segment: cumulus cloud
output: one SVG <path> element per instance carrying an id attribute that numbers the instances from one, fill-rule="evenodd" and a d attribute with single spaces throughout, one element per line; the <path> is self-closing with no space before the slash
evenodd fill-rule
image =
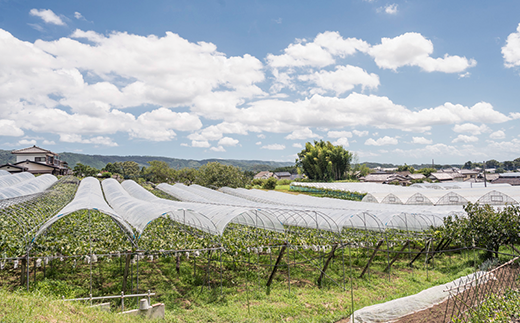
<path id="1" fill-rule="evenodd" d="M 211 146 L 208 141 L 201 140 L 203 141 L 192 140 L 192 147 L 203 148 L 209 148 Z"/>
<path id="2" fill-rule="evenodd" d="M 393 14 L 397 14 L 398 9 L 397 8 L 397 4 L 387 4 L 384 9 L 385 13 L 393 15 Z"/>
<path id="3" fill-rule="evenodd" d="M 31 9 L 29 13 L 30 15 L 38 17 L 42 19 L 45 23 L 57 25 L 61 26 L 65 26 L 66 25 L 60 17 L 55 14 L 52 10 L 48 9 L 39 9 L 41 10 L 35 9 Z"/>
<path id="4" fill-rule="evenodd" d="M 347 65 L 345 66 L 336 66 L 336 71 L 325 71 L 323 70 L 306 75 L 299 75 L 298 80 L 307 81 L 316 85 L 318 88 L 313 89 L 312 92 L 317 92 L 322 93 L 328 91 L 332 91 L 339 95 L 353 89 L 357 85 L 361 85 L 363 90 L 366 88 L 376 89 L 379 85 L 379 77 L 373 73 L 368 73 L 359 67 Z"/>
<path id="5" fill-rule="evenodd" d="M 12 136 L 16 137 L 23 136 L 24 134 L 23 130 L 18 127 L 13 120 L 0 119 L 0 136 Z"/>
<path id="6" fill-rule="evenodd" d="M 433 53 L 433 43 L 420 34 L 414 32 L 410 32 L 393 38 L 382 38 L 381 44 L 371 47 L 368 53 L 374 58 L 376 63 L 380 68 L 396 70 L 400 67 L 405 66 L 417 66 L 427 72 L 432 72 L 459 73 L 467 69 L 476 65 L 476 60 L 464 57 L 456 56 L 452 56 L 445 54 L 443 58 L 433 58 L 429 56 Z"/>
<path id="7" fill-rule="evenodd" d="M 346 131 L 329 131 L 327 134 L 328 137 L 331 138 L 339 138 L 343 137 L 346 138 L 352 138 L 352 132 Z"/>
<path id="8" fill-rule="evenodd" d="M 37 144 L 37 141 L 33 139 L 32 140 L 26 139 L 22 139 L 18 141 L 16 145 L 21 146 L 32 146 Z"/>
<path id="9" fill-rule="evenodd" d="M 221 146 L 236 146 L 239 142 L 239 140 L 231 138 L 232 137 L 223 137 L 218 141 L 218 145 Z"/>
<path id="10" fill-rule="evenodd" d="M 500 130 L 499 130 L 490 134 L 490 138 L 496 140 L 504 139 L 506 136 L 504 131 Z"/>
<path id="11" fill-rule="evenodd" d="M 104 146 L 115 147 L 119 145 L 110 138 L 111 137 L 99 136 L 93 137 L 86 139 L 82 138 L 82 136 L 77 134 L 61 134 L 60 137 L 60 142 L 75 143 L 89 144 L 102 145 Z"/>
<path id="12" fill-rule="evenodd" d="M 56 144 L 55 141 L 49 140 L 43 140 L 43 145 L 54 145 Z"/>
<path id="13" fill-rule="evenodd" d="M 399 139 L 387 136 L 386 136 L 376 139 L 375 141 L 373 138 L 370 138 L 365 141 L 365 145 L 379 146 L 390 145 L 394 145 L 398 144 L 398 140 Z"/>
<path id="14" fill-rule="evenodd" d="M 480 126 L 475 125 L 470 123 L 467 123 L 463 124 L 458 124 L 454 126 L 453 131 L 459 133 L 469 133 L 473 135 L 478 135 L 486 132 L 490 132 L 491 130 L 487 125 L 483 124 Z"/>
<path id="15" fill-rule="evenodd" d="M 367 51 L 369 46 L 366 42 L 355 38 L 349 38 L 345 39 L 337 32 L 328 32 L 317 34 L 315 39 L 311 42 L 304 40 L 300 40 L 288 46 L 281 55 L 276 55 L 270 54 L 266 57 L 269 66 L 273 68 L 294 67 L 301 67 L 305 66 L 318 67 L 324 67 L 335 63 L 335 56 L 343 57 L 354 54 L 357 51 Z"/>
<path id="16" fill-rule="evenodd" d="M 381 96 L 352 93 L 345 98 L 321 96 L 317 94 L 300 101 L 270 100 L 260 100 L 249 103 L 248 107 L 241 109 L 231 117 L 229 121 L 238 122 L 255 128 L 260 131 L 275 132 L 285 132 L 305 127 L 337 128 L 341 127 L 372 126 L 383 129 L 395 129 L 422 132 L 429 131 L 433 125 L 454 124 L 465 122 L 476 122 L 499 123 L 511 120 L 511 118 L 495 110 L 490 103 L 480 102 L 471 107 L 448 103 L 434 108 L 412 111 L 403 106 L 393 103 L 389 98 Z"/>
<path id="17" fill-rule="evenodd" d="M 422 137 L 413 137 L 412 143 L 417 144 L 421 144 L 428 145 L 433 143 L 434 142 L 430 139 L 429 139 Z"/>
<path id="18" fill-rule="evenodd" d="M 292 147 L 297 148 L 301 148 L 299 149 L 303 148 L 303 145 L 301 143 L 294 143 L 293 142 Z"/>
<path id="19" fill-rule="evenodd" d="M 220 146 L 216 147 L 211 147 L 210 149 L 211 151 L 220 152 L 226 152 L 225 148 L 223 146 Z"/>
<path id="20" fill-rule="evenodd" d="M 349 147 L 349 141 L 347 137 L 341 137 L 336 140 L 337 141 L 332 142 L 333 145 L 337 145 L 345 147 Z"/>
<path id="21" fill-rule="evenodd" d="M 292 140 L 303 140 L 311 138 L 315 138 L 319 136 L 318 135 L 314 133 L 308 128 L 301 128 L 303 129 L 298 129 L 294 131 L 290 134 L 285 137 L 285 139 Z"/>
<path id="22" fill-rule="evenodd" d="M 261 147 L 261 149 L 276 150 L 284 150 L 286 148 L 285 145 L 281 144 L 269 144 L 271 145 L 266 145 Z"/>
<path id="23" fill-rule="evenodd" d="M 363 131 L 353 130 L 352 133 L 357 136 L 359 137 L 368 136 L 369 134 L 369 132 L 367 131 Z"/>
<path id="24" fill-rule="evenodd" d="M 474 136 L 462 135 L 458 135 L 457 138 L 454 139 L 453 138 L 452 143 L 456 143 L 460 142 L 469 143 L 476 142 L 479 140 L 478 137 Z"/>
<path id="25" fill-rule="evenodd" d="M 516 32 L 511 33 L 507 38 L 506 43 L 501 49 L 504 60 L 504 65 L 509 68 L 517 66 L 520 66 L 520 23 L 517 27 Z"/>
<path id="26" fill-rule="evenodd" d="M 74 17 L 77 19 L 84 19 L 84 18 L 80 12 L 74 12 Z"/>

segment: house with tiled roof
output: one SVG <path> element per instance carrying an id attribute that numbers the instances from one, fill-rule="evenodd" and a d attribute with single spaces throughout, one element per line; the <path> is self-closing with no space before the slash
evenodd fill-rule
<path id="1" fill-rule="evenodd" d="M 12 173 L 16 172 L 27 171 L 33 174 L 44 174 L 65 175 L 71 173 L 66 162 L 59 159 L 59 155 L 49 150 L 38 147 L 34 145 L 34 146 L 12 151 L 11 153 L 16 156 L 16 162 L 13 164 L 0 165 L 0 169 L 7 170 Z"/>

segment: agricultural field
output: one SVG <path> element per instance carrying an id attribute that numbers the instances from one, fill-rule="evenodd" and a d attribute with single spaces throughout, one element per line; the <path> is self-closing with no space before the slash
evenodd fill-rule
<path id="1" fill-rule="evenodd" d="M 34 198 L 7 205 L 1 210 L 0 261 L 0 290 L 11 299 L 31 298 L 36 307 L 20 309 L 31 313 L 34 321 L 67 320 L 68 311 L 79 313 L 91 313 L 80 304 L 81 310 L 66 302 L 60 307 L 61 299 L 155 292 L 152 301 L 166 304 L 166 320 L 170 322 L 280 322 L 284 321 L 307 322 L 332 322 L 348 318 L 354 310 L 416 293 L 429 287 L 443 284 L 474 272 L 482 261 L 484 251 L 470 250 L 454 242 L 443 249 L 455 249 L 451 252 L 432 254 L 434 247 L 440 245 L 441 239 L 435 229 L 419 232 L 388 230 L 379 232 L 345 228 L 338 232 L 316 228 L 312 225 L 293 225 L 287 219 L 281 230 L 270 230 L 243 222 L 228 223 L 221 235 L 174 220 L 168 216 L 161 216 L 146 224 L 146 230 L 124 228 L 114 215 L 110 216 L 94 208 L 75 211 L 65 216 L 54 216 L 73 199 L 80 183 L 75 178 L 65 178 L 56 183 L 50 190 Z M 12 300 L 7 308 L 0 310 L 0 320 L 16 322 L 16 302 Z M 124 309 L 137 308 L 137 298 L 125 298 Z M 42 308 L 45 304 L 62 309 L 62 314 L 52 314 Z M 113 313 L 121 310 L 121 299 L 110 300 Z M 149 187 L 150 191 L 158 198 L 168 197 L 165 192 Z M 510 252 L 507 248 L 500 251 Z"/>

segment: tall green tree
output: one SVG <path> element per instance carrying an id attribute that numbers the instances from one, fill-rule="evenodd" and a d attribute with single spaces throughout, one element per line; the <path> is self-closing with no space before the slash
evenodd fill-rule
<path id="1" fill-rule="evenodd" d="M 204 186 L 209 187 L 218 187 L 218 188 L 226 186 L 234 188 L 241 187 L 245 187 L 249 182 L 249 180 L 242 170 L 237 167 L 229 165 L 224 165 L 217 162 L 210 162 L 200 167 L 197 172 L 197 176 L 194 183 Z"/>
<path id="2" fill-rule="evenodd" d="M 143 169 L 142 173 L 144 178 L 155 183 L 169 183 L 173 181 L 175 174 L 175 170 L 171 168 L 167 162 L 154 160 L 155 161 L 149 161 L 148 163 L 150 166 Z"/>
<path id="3" fill-rule="evenodd" d="M 314 141 L 314 144 L 307 142 L 304 149 L 298 154 L 298 159 L 296 160 L 296 164 L 310 179 L 317 180 L 323 180 L 327 181 L 344 179 L 346 176 L 346 172 L 350 169 L 350 165 L 353 155 L 341 146 L 334 146 L 329 141 L 325 142 L 321 140 L 319 141 Z"/>

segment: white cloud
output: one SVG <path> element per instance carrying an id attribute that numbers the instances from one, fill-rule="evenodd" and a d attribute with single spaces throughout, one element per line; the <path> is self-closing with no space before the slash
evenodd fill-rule
<path id="1" fill-rule="evenodd" d="M 327 134 L 328 137 L 331 138 L 339 138 L 343 137 L 348 138 L 352 138 L 352 133 L 348 131 L 329 131 Z"/>
<path id="2" fill-rule="evenodd" d="M 218 143 L 219 146 L 236 146 L 239 142 L 239 140 L 231 138 L 232 137 L 224 137 L 220 139 Z"/>
<path id="3" fill-rule="evenodd" d="M 349 141 L 347 137 L 341 137 L 336 140 L 337 141 L 332 142 L 333 145 L 337 145 L 345 147 L 349 147 Z"/>
<path id="4" fill-rule="evenodd" d="M 375 89 L 380 85 L 379 78 L 375 73 L 368 73 L 360 67 L 348 65 L 344 66 L 336 66 L 336 71 L 325 71 L 323 70 L 306 75 L 299 75 L 298 80 L 307 81 L 315 84 L 320 88 L 312 90 L 315 92 L 322 92 L 322 90 L 329 91 L 334 91 L 338 95 L 351 90 L 357 85 L 361 85 L 362 89 L 369 88 Z"/>
<path id="5" fill-rule="evenodd" d="M 84 19 L 84 18 L 81 13 L 77 12 L 74 12 L 74 17 L 77 19 Z"/>
<path id="6" fill-rule="evenodd" d="M 280 55 L 269 54 L 266 59 L 270 67 L 275 68 L 312 66 L 313 67 L 324 67 L 335 63 L 334 56 L 344 57 L 353 54 L 357 51 L 367 51 L 369 46 L 365 41 L 353 38 L 349 38 L 345 39 L 340 36 L 338 32 L 327 32 L 318 34 L 312 42 L 301 41 L 291 44 L 284 50 L 284 54 Z"/>
<path id="7" fill-rule="evenodd" d="M 254 144 L 256 145 L 261 145 L 262 143 L 263 142 L 259 141 Z"/>
<path id="8" fill-rule="evenodd" d="M 29 13 L 30 15 L 38 17 L 42 19 L 45 23 L 63 26 L 66 25 L 59 16 L 56 15 L 52 10 L 48 9 L 39 9 L 41 10 L 35 9 L 31 9 Z"/>
<path id="9" fill-rule="evenodd" d="M 292 147 L 297 148 L 301 148 L 299 149 L 303 148 L 303 145 L 301 143 L 294 143 L 293 142 Z"/>
<path id="10" fill-rule="evenodd" d="M 211 146 L 208 141 L 202 141 L 192 140 L 192 147 L 203 148 L 209 148 Z"/>
<path id="11" fill-rule="evenodd" d="M 202 127 L 202 123 L 197 116 L 187 113 L 177 113 L 165 108 L 161 108 L 141 114 L 137 119 L 135 123 L 129 132 L 131 137 L 138 138 L 147 139 L 151 141 L 168 141 L 173 139 L 177 135 L 172 129 L 183 131 L 191 131 L 200 129 Z"/>
<path id="12" fill-rule="evenodd" d="M 17 143 L 18 146 L 32 146 L 37 144 L 37 141 L 33 139 L 34 140 L 23 139 L 21 141 L 20 139 Z"/>
<path id="13" fill-rule="evenodd" d="M 267 137 L 263 134 L 258 134 L 257 137 L 261 139 L 265 139 Z"/>
<path id="14" fill-rule="evenodd" d="M 436 125 L 455 124 L 465 122 L 475 122 L 498 123 L 509 121 L 511 118 L 495 110 L 490 103 L 480 102 L 471 107 L 448 103 L 434 108 L 412 111 L 403 106 L 393 103 L 389 98 L 380 96 L 352 93 L 345 98 L 321 96 L 317 94 L 300 101 L 270 100 L 260 100 L 249 103 L 248 107 L 241 109 L 228 120 L 232 122 L 239 122 L 248 128 L 253 127 L 260 131 L 282 133 L 295 130 L 304 127 L 314 127 L 331 128 L 365 126 L 374 126 L 381 129 L 395 129 L 422 132 L 430 131 L 432 126 Z"/>
<path id="15" fill-rule="evenodd" d="M 453 139 L 452 142 L 453 143 L 462 142 L 467 143 L 476 142 L 479 140 L 478 137 L 474 136 L 462 135 L 458 135 L 457 138 Z"/>
<path id="16" fill-rule="evenodd" d="M 308 128 L 301 128 L 303 129 L 298 129 L 294 131 L 290 134 L 285 137 L 285 139 L 292 140 L 304 140 L 306 139 L 319 137 L 318 135 L 314 133 Z"/>
<path id="17" fill-rule="evenodd" d="M 23 130 L 19 128 L 13 120 L 0 119 L 0 136 L 12 136 L 16 137 L 23 136 L 24 134 Z"/>
<path id="18" fill-rule="evenodd" d="M 376 139 L 375 141 L 373 138 L 370 138 L 365 141 L 365 145 L 381 146 L 388 145 L 394 145 L 398 144 L 398 140 L 399 139 L 387 136 L 386 136 Z"/>
<path id="19" fill-rule="evenodd" d="M 433 143 L 434 142 L 430 139 L 429 139 L 422 137 L 413 137 L 412 143 L 417 144 L 423 144 L 428 145 Z"/>
<path id="20" fill-rule="evenodd" d="M 490 138 L 496 140 L 504 139 L 506 136 L 504 131 L 500 130 L 499 130 L 490 134 Z"/>
<path id="21" fill-rule="evenodd" d="M 226 152 L 225 148 L 223 146 L 220 146 L 216 147 L 211 147 L 210 149 L 211 151 L 220 152 Z"/>
<path id="22" fill-rule="evenodd" d="M 398 10 L 397 9 L 397 4 L 387 4 L 384 9 L 385 13 L 390 14 L 396 14 Z"/>
<path id="23" fill-rule="evenodd" d="M 520 23 L 517 27 L 516 32 L 510 34 L 507 38 L 506 43 L 502 48 L 502 54 L 504 58 L 504 65 L 509 68 L 517 66 L 520 66 Z"/>
<path id="24" fill-rule="evenodd" d="M 44 140 L 43 141 L 43 145 L 55 145 L 56 143 L 54 141 Z"/>
<path id="25" fill-rule="evenodd" d="M 369 132 L 367 131 L 363 131 L 353 130 L 352 133 L 357 136 L 359 137 L 368 136 Z"/>
<path id="26" fill-rule="evenodd" d="M 271 145 L 266 145 L 261 147 L 261 149 L 276 150 L 284 150 L 286 148 L 285 145 L 281 144 L 269 144 Z"/>
<path id="27" fill-rule="evenodd" d="M 119 145 L 110 138 L 111 137 L 98 136 L 87 139 L 82 138 L 82 136 L 77 134 L 61 134 L 60 137 L 60 142 L 75 143 L 89 144 L 102 145 L 112 147 L 118 146 Z"/>
<path id="28" fill-rule="evenodd" d="M 458 56 L 450 56 L 447 54 L 442 58 L 433 58 L 429 56 L 433 53 L 433 45 L 431 41 L 427 39 L 419 33 L 410 32 L 393 38 L 382 38 L 381 43 L 370 48 L 369 53 L 374 58 L 376 63 L 380 68 L 396 70 L 398 68 L 404 66 L 417 66 L 428 72 L 433 72 L 435 71 L 449 73 L 459 73 L 467 69 L 476 65 L 476 61 L 473 59 L 468 60 L 467 58 Z"/>
<path id="29" fill-rule="evenodd" d="M 483 124 L 480 126 L 475 125 L 470 123 L 467 123 L 463 124 L 458 124 L 454 126 L 453 131 L 459 133 L 469 133 L 473 135 L 478 135 L 486 132 L 490 132 L 491 130 L 487 125 Z"/>

